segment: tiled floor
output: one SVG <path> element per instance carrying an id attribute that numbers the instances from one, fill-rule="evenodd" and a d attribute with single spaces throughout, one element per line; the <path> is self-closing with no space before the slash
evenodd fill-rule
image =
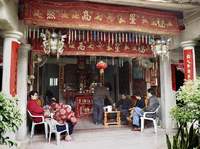
<path id="1" fill-rule="evenodd" d="M 93 122 L 91 117 L 84 117 L 80 119 L 79 118 L 77 125 L 75 127 L 76 130 L 79 130 L 92 129 L 104 128 L 104 126 L 102 125 L 95 125 Z"/>
<path id="2" fill-rule="evenodd" d="M 65 140 L 61 140 L 61 141 L 60 145 L 56 145 L 55 137 L 54 139 L 53 137 L 51 143 L 46 142 L 46 141 L 43 134 L 38 135 L 38 134 L 35 135 L 32 140 L 27 143 L 20 146 L 20 149 L 67 149 L 65 148 L 72 149 L 166 149 L 165 133 L 165 129 L 158 129 L 158 133 L 156 135 L 154 132 L 153 128 L 148 128 L 143 131 L 145 132 L 137 132 L 131 131 L 131 130 L 130 126 L 124 125 L 121 126 L 123 127 L 117 128 L 114 126 L 109 126 L 111 127 L 105 129 L 103 125 L 96 125 L 92 123 L 92 121 L 91 117 L 86 117 L 81 119 L 80 119 L 78 123 L 75 128 L 74 132 L 72 136 L 72 141 L 70 142 L 66 142 Z"/>
<path id="3" fill-rule="evenodd" d="M 55 139 L 52 139 L 51 143 L 47 143 L 44 138 L 44 135 L 37 135 L 22 149 L 67 149 L 65 148 L 72 149 L 166 149 L 165 137 L 165 133 L 164 129 L 158 129 L 158 133 L 156 135 L 153 131 L 153 128 L 151 128 L 145 129 L 145 131 L 141 133 L 142 132 L 134 132 L 128 127 L 124 127 L 120 128 L 109 128 L 103 129 L 79 130 L 75 130 L 73 136 L 72 135 L 73 138 L 71 142 L 67 142 L 63 140 L 62 140 L 60 145 L 56 145 L 56 143 Z"/>

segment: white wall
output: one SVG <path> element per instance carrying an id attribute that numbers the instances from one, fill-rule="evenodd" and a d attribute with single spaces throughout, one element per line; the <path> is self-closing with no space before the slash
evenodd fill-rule
<path id="1" fill-rule="evenodd" d="M 184 23 L 185 25 L 185 30 L 183 31 L 181 35 L 181 39 L 182 41 L 186 41 L 191 40 L 196 38 L 200 38 L 200 12 L 199 12 L 193 16 L 187 18 Z"/>
<path id="2" fill-rule="evenodd" d="M 14 0 L 1 0 L 0 15 L 0 29 L 5 30 L 18 30 L 18 5 L 16 1 Z"/>
<path id="3" fill-rule="evenodd" d="M 181 47 L 180 43 L 184 41 L 187 41 L 196 39 L 200 39 L 200 11 L 198 12 L 197 12 L 193 15 L 188 16 L 184 16 L 184 20 L 185 30 L 184 30 L 178 35 L 173 37 L 172 42 L 171 50 L 172 49 L 176 49 Z"/>

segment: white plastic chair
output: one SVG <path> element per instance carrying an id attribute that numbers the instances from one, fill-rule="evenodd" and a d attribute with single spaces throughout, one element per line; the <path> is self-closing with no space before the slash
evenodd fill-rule
<path id="1" fill-rule="evenodd" d="M 141 121 L 141 133 L 144 129 L 144 120 L 149 120 L 153 121 L 154 129 L 155 133 L 157 133 L 157 125 L 156 118 L 157 118 L 157 113 L 160 107 L 160 104 L 156 109 L 155 111 L 151 112 L 144 112 L 142 117 L 140 117 Z M 151 118 L 146 116 L 149 114 L 153 114 L 151 115 L 155 114 L 156 116 L 155 118 Z"/>
<path id="2" fill-rule="evenodd" d="M 32 120 L 31 134 L 31 138 L 32 138 L 34 134 L 34 130 L 36 125 L 44 124 L 45 130 L 45 137 L 47 141 L 48 135 L 48 129 L 47 124 L 44 119 L 44 116 L 39 116 L 31 114 L 32 113 L 28 110 L 27 110 L 29 115 L 30 115 L 31 118 L 40 118 L 43 120 L 40 122 L 35 122 Z"/>
<path id="3" fill-rule="evenodd" d="M 51 134 L 54 133 L 55 133 L 56 137 L 56 140 L 58 146 L 60 143 L 60 134 L 64 132 L 67 132 L 69 134 L 68 124 L 67 123 L 63 124 L 58 123 L 55 119 L 49 118 L 47 119 L 46 120 L 46 121 L 49 127 L 49 144 L 51 139 Z M 67 128 L 63 130 L 58 132 L 56 127 L 57 125 L 61 126 L 65 125 L 66 127 Z"/>

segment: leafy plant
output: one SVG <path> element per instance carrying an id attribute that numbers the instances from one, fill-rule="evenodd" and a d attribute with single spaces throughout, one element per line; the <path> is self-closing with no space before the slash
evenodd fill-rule
<path id="1" fill-rule="evenodd" d="M 176 120 L 178 124 L 178 128 L 177 132 L 175 136 L 173 136 L 172 143 L 170 140 L 168 135 L 166 135 L 167 145 L 168 145 L 168 149 L 191 149 L 196 148 L 200 149 L 200 144 L 199 140 L 200 136 L 199 131 L 199 126 L 196 128 L 194 128 L 194 123 L 199 121 L 200 119 L 200 79 L 198 78 L 197 80 L 193 81 L 186 81 L 182 87 L 178 90 L 176 95 L 177 99 L 177 104 L 176 106 L 172 108 L 171 113 L 172 117 Z M 189 131 L 188 133 L 188 130 L 189 124 L 191 124 Z"/>
<path id="2" fill-rule="evenodd" d="M 187 127 L 183 126 L 183 125 L 179 127 L 179 128 L 175 136 L 173 136 L 173 140 L 171 144 L 171 142 L 168 135 L 166 135 L 166 137 L 168 149 L 192 149 L 196 147 L 198 149 L 200 149 L 199 140 L 199 131 L 198 129 L 194 129 L 193 123 L 190 127 L 189 131 L 188 133 Z"/>
<path id="3" fill-rule="evenodd" d="M 20 125 L 21 125 L 22 121 L 22 116 L 18 107 L 17 106 L 16 99 L 10 98 L 9 98 L 2 93 L 0 91 L 0 144 L 3 144 L 11 146 L 16 145 L 16 143 L 7 136 L 6 135 L 7 132 L 16 132 Z"/>

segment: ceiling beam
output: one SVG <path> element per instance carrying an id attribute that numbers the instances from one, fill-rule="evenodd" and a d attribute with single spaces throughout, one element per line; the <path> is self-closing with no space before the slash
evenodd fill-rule
<path id="1" fill-rule="evenodd" d="M 150 0 L 119 0 L 81 0 L 79 1 L 84 1 L 95 2 L 109 4 L 115 4 L 119 5 L 134 6 L 150 8 L 166 10 L 177 11 L 181 11 L 188 10 L 192 9 L 199 8 L 199 5 L 196 5 L 196 1 L 195 3 L 179 3 L 174 1 L 174 2 L 170 0 L 171 1 L 165 2 L 161 2 Z"/>

